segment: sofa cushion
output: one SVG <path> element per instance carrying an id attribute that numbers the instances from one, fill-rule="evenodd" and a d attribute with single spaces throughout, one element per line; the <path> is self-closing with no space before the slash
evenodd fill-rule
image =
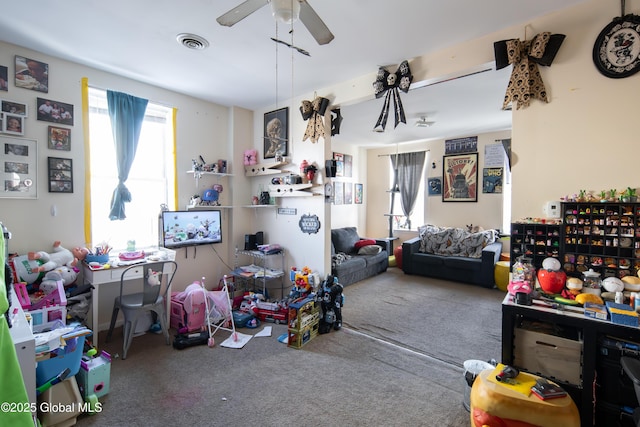
<path id="1" fill-rule="evenodd" d="M 372 244 L 360 247 L 358 251 L 358 255 L 374 255 L 379 253 L 382 251 L 382 247 L 378 245 Z"/>
<path id="2" fill-rule="evenodd" d="M 388 258 L 389 256 L 386 251 L 381 250 L 379 253 L 372 255 L 363 256 L 357 257 L 355 258 L 360 258 L 365 260 L 367 266 L 371 266 L 382 262 L 386 259 L 388 264 Z"/>
<path id="3" fill-rule="evenodd" d="M 362 240 L 357 241 L 354 246 L 355 249 L 358 250 L 365 246 L 371 245 L 375 245 L 376 243 L 376 241 L 372 239 L 360 239 Z"/>
<path id="4" fill-rule="evenodd" d="M 461 228 L 441 227 L 430 225 L 419 226 L 420 252 L 434 254 L 449 256 L 458 256 L 474 258 L 480 258 L 482 254 L 482 249 L 487 245 L 497 240 L 496 230 L 488 230 L 475 233 L 471 233 Z"/>
<path id="5" fill-rule="evenodd" d="M 444 266 L 454 268 L 460 270 L 468 270 L 479 271 L 482 266 L 481 260 L 476 258 L 471 259 L 467 257 L 446 257 L 444 260 Z"/>
<path id="6" fill-rule="evenodd" d="M 414 254 L 413 258 L 413 262 L 416 263 L 428 265 L 435 265 L 440 266 L 444 264 L 446 257 L 437 255 L 429 254 L 421 254 L 417 253 L 419 254 Z"/>
<path id="7" fill-rule="evenodd" d="M 335 265 L 335 269 L 338 271 L 353 270 L 364 269 L 368 263 L 364 257 L 351 257 L 344 260 L 339 264 Z"/>
<path id="8" fill-rule="evenodd" d="M 331 229 L 331 239 L 333 244 L 335 248 L 336 253 L 340 253 L 340 252 L 349 254 L 351 253 L 355 253 L 355 245 L 360 239 L 358 235 L 356 227 L 343 227 L 345 228 Z"/>

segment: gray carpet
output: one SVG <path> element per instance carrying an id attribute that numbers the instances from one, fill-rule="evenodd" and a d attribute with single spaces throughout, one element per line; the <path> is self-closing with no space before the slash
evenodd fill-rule
<path id="1" fill-rule="evenodd" d="M 388 272 L 346 288 L 345 327 L 341 330 L 318 336 L 301 349 L 292 349 L 277 341 L 277 337 L 287 331 L 284 325 L 266 324 L 273 327 L 272 337 L 253 337 L 243 349 L 231 349 L 218 346 L 230 333 L 221 331 L 216 334 L 216 347 L 201 346 L 180 350 L 165 345 L 162 335 L 147 334 L 134 339 L 127 360 L 116 359 L 112 362 L 110 393 L 102 398 L 103 412 L 93 415 L 83 415 L 78 418 L 78 426 L 163 426 L 174 425 L 229 426 L 253 425 L 268 426 L 315 426 L 319 425 L 380 426 L 410 425 L 456 427 L 469 425 L 469 415 L 462 405 L 464 389 L 462 362 L 469 358 L 498 359 L 501 292 L 472 286 L 405 275 L 395 267 Z M 115 331 L 112 343 L 100 347 L 114 354 L 121 351 L 121 332 Z M 259 329 L 244 329 L 239 332 L 254 335 Z"/>

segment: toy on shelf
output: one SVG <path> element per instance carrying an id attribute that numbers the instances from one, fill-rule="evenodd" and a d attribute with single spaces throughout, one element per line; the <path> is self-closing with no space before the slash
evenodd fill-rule
<path id="1" fill-rule="evenodd" d="M 312 271 L 309 267 L 306 266 L 299 270 L 295 267 L 291 267 L 290 274 L 290 280 L 292 283 L 292 289 L 288 298 L 295 299 L 308 296 L 316 291 L 320 282 L 318 274 Z"/>

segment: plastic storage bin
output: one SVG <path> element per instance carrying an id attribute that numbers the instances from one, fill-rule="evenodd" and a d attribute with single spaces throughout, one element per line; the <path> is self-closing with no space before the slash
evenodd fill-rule
<path id="1" fill-rule="evenodd" d="M 40 386 L 59 374 L 67 368 L 69 368 L 70 372 L 67 378 L 74 376 L 79 372 L 83 352 L 85 336 L 66 339 L 66 344 L 64 348 L 59 348 L 55 354 L 51 353 L 51 358 L 38 362 L 36 369 L 36 387 Z"/>

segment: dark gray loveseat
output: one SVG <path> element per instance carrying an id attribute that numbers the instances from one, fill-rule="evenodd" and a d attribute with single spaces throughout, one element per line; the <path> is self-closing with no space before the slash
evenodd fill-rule
<path id="1" fill-rule="evenodd" d="M 378 240 L 376 240 L 376 244 L 370 246 L 380 246 L 382 249 L 377 253 L 365 255 L 357 253 L 367 251 L 356 248 L 356 244 L 363 239 L 359 236 L 355 227 L 345 227 L 331 230 L 332 249 L 331 253 L 332 257 L 332 275 L 337 276 L 340 284 L 346 286 L 374 275 L 378 274 L 387 270 L 388 266 L 388 259 L 389 255 L 386 250 L 386 242 Z"/>
<path id="2" fill-rule="evenodd" d="M 460 229 L 450 229 L 433 227 L 437 229 L 432 233 L 422 231 L 421 236 L 402 242 L 402 269 L 407 274 L 412 274 L 474 284 L 489 288 L 493 288 L 495 284 L 494 273 L 495 264 L 499 260 L 502 248 L 502 242 L 498 240 L 488 243 L 481 243 L 474 252 L 473 256 L 459 256 L 453 248 L 456 242 L 450 235 L 435 237 L 438 233 L 446 233 L 444 232 L 463 234 Z M 446 254 L 449 247 L 451 254 Z M 434 247 L 441 249 L 436 249 L 434 254 Z M 424 241 L 431 238 L 429 242 Z M 468 233 L 465 238 L 469 238 Z"/>

